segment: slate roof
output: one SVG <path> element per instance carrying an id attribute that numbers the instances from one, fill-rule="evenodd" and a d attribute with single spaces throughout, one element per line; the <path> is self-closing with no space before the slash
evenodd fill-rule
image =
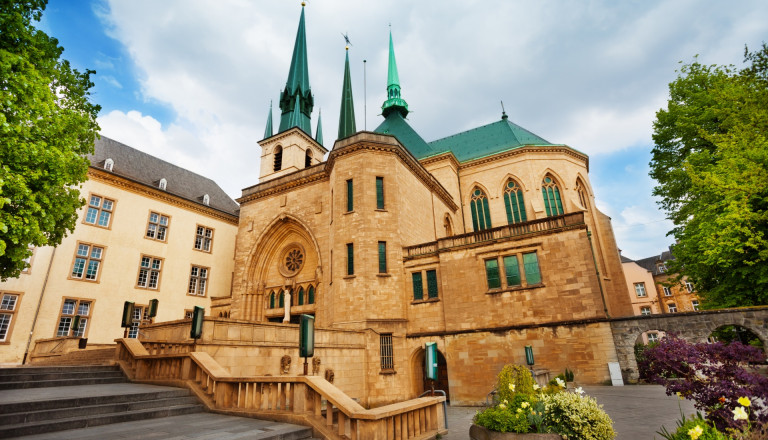
<path id="1" fill-rule="evenodd" d="M 658 270 L 657 262 L 661 261 L 666 262 L 670 260 L 674 259 L 674 257 L 669 250 L 664 250 L 660 255 L 656 255 L 651 257 L 647 257 L 642 259 L 636 260 L 635 263 L 644 268 L 650 272 L 654 275 L 659 275 L 663 273 Z"/>
<path id="2" fill-rule="evenodd" d="M 429 145 L 435 154 L 451 151 L 460 163 L 487 156 L 527 145 L 554 145 L 535 134 L 509 121 L 504 114 L 502 119 L 493 123 L 472 129 L 450 136 L 430 142 Z"/>
<path id="3" fill-rule="evenodd" d="M 419 159 L 437 154 L 430 146 L 406 121 L 403 117 L 400 112 L 392 112 L 387 115 L 385 120 L 373 131 L 377 133 L 394 135 L 401 144 L 405 147 L 418 159 Z"/>
<path id="4" fill-rule="evenodd" d="M 166 192 L 203 206 L 203 195 L 209 194 L 209 207 L 219 210 L 232 215 L 238 215 L 239 205 L 233 200 L 212 180 L 111 139 L 102 135 L 95 143 L 95 150 L 93 154 L 88 156 L 92 166 L 103 169 L 106 160 L 111 158 L 114 163 L 112 173 L 120 176 L 157 189 L 159 182 L 163 177 L 167 180 Z"/>

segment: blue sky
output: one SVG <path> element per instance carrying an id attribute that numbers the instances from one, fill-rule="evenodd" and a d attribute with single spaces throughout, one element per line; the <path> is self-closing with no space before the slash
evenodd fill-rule
<path id="1" fill-rule="evenodd" d="M 648 176 L 654 113 L 666 103 L 668 83 L 674 79 L 680 61 L 691 62 L 696 54 L 706 64 L 741 64 L 745 43 L 755 49 L 768 38 L 768 3 L 762 0 L 730 2 L 687 0 L 661 1 L 552 1 L 466 0 L 365 2 L 313 0 L 306 7 L 310 79 L 316 103 L 313 128 L 321 107 L 326 145 L 330 147 L 337 127 L 345 45 L 340 33 L 348 33 L 353 44 L 350 54 L 358 129 L 376 127 L 385 95 L 389 23 L 393 33 L 403 94 L 411 109 L 410 123 L 428 141 L 499 120 L 502 100 L 511 120 L 551 142 L 567 144 L 590 155 L 590 180 L 600 209 L 611 217 L 622 254 L 635 259 L 658 254 L 672 241 L 665 235 L 671 226 L 651 196 L 653 182 Z M 103 134 L 215 180 L 233 198 L 257 180 L 261 140 L 270 99 L 276 102 L 285 83 L 300 10 L 300 1 L 178 0 L 50 0 L 39 27 L 60 40 L 64 55 L 77 69 L 95 69 L 93 100 L 102 106 L 99 121 Z"/>

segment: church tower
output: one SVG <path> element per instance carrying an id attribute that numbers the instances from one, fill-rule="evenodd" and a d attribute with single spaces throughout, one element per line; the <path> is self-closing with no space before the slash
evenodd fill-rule
<path id="1" fill-rule="evenodd" d="M 303 3 L 287 81 L 284 89 L 280 94 L 279 105 L 281 112 L 277 134 L 272 135 L 272 111 L 271 106 L 265 130 L 265 139 L 258 143 L 262 149 L 259 181 L 263 182 L 303 169 L 321 162 L 327 151 L 322 145 L 322 140 L 312 139 L 311 116 L 314 106 L 314 100 L 309 81 L 304 9 Z M 317 133 L 322 133 L 319 119 Z"/>

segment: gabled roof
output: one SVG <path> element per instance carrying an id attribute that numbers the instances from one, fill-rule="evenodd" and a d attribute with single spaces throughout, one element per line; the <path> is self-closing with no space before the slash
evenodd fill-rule
<path id="1" fill-rule="evenodd" d="M 205 194 L 209 195 L 209 207 L 234 215 L 238 215 L 239 206 L 212 180 L 162 160 L 104 136 L 95 141 L 94 153 L 88 156 L 92 166 L 103 169 L 106 160 L 111 159 L 115 162 L 111 173 L 158 189 L 158 183 L 163 177 L 167 180 L 166 192 L 198 204 L 203 205 L 203 198 Z"/>
<path id="2" fill-rule="evenodd" d="M 554 145 L 533 133 L 509 121 L 505 114 L 500 121 L 469 130 L 450 136 L 430 142 L 429 145 L 435 153 L 452 152 L 460 163 L 528 145 Z"/>
<path id="3" fill-rule="evenodd" d="M 418 159 L 434 155 L 436 152 L 430 146 L 405 120 L 400 112 L 391 112 L 386 116 L 384 121 L 373 131 L 377 133 L 394 135 L 398 140 L 411 154 Z"/>

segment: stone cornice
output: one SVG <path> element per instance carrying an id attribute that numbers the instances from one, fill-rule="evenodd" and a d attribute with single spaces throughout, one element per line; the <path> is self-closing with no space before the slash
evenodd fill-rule
<path id="1" fill-rule="evenodd" d="M 527 153 L 562 153 L 573 157 L 583 162 L 589 172 L 589 160 L 588 156 L 565 145 L 543 146 L 531 145 L 513 149 L 461 163 L 459 164 L 460 169 L 464 169 L 473 167 L 506 158 Z"/>
<path id="2" fill-rule="evenodd" d="M 293 127 L 293 128 L 264 139 L 259 142 L 259 145 L 262 146 L 274 143 L 284 139 L 290 136 L 295 134 L 304 139 L 304 140 L 313 144 L 320 149 L 325 153 L 329 152 L 325 147 L 321 145 L 309 135 L 302 130 L 297 127 Z"/>
<path id="3" fill-rule="evenodd" d="M 96 167 L 90 166 L 88 172 L 88 179 L 101 182 L 121 189 L 157 200 L 200 214 L 237 226 L 239 221 L 239 216 L 235 215 L 195 202 L 169 192 L 154 188 L 138 181 L 106 171 Z"/>
<path id="4" fill-rule="evenodd" d="M 452 152 L 445 152 L 439 154 L 422 159 L 420 163 L 425 166 L 434 163 L 442 161 L 448 161 L 457 169 L 459 169 L 461 165 L 458 161 L 455 156 Z"/>
<path id="5" fill-rule="evenodd" d="M 241 206 L 252 201 L 273 195 L 279 194 L 307 184 L 329 179 L 329 172 L 324 162 L 302 170 L 301 170 L 243 189 L 243 195 L 236 200 Z"/>

